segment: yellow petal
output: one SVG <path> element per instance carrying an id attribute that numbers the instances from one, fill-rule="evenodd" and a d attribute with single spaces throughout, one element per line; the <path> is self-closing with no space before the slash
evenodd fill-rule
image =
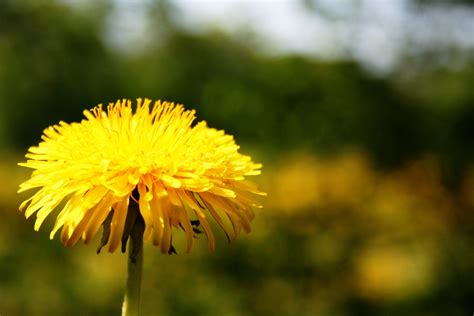
<path id="1" fill-rule="evenodd" d="M 129 204 L 129 197 L 127 196 L 114 205 L 114 211 L 110 227 L 109 246 L 108 251 L 111 253 L 115 251 L 119 244 L 121 240 L 124 231 L 125 221 L 127 217 Z"/>

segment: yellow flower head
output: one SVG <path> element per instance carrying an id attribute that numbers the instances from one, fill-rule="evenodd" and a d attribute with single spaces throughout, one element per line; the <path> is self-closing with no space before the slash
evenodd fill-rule
<path id="1" fill-rule="evenodd" d="M 261 164 L 254 163 L 249 156 L 240 154 L 232 136 L 226 135 L 224 131 L 209 128 L 204 120 L 192 126 L 196 112 L 186 110 L 180 105 L 156 101 L 152 107 L 149 99 L 138 99 L 135 113 L 129 100 L 122 100 L 109 104 L 106 112 L 101 105 L 89 111 L 84 111 L 85 118 L 79 123 L 60 123 L 45 129 L 39 146 L 31 147 L 26 155 L 27 162 L 19 165 L 34 169 L 30 179 L 20 185 L 20 192 L 35 188 L 40 188 L 32 197 L 22 203 L 20 207 L 27 218 L 36 212 L 35 230 L 39 229 L 46 217 L 64 201 L 66 202 L 57 216 L 50 238 L 61 228 L 61 241 L 67 246 L 73 246 L 81 237 L 86 244 L 95 236 L 101 225 L 106 233 L 102 245 L 108 244 L 108 252 L 114 252 L 121 241 L 126 243 L 130 229 L 126 229 L 141 215 L 145 226 L 144 239 L 149 239 L 165 253 L 174 251 L 172 244 L 172 228 L 181 228 L 185 233 L 188 253 L 191 248 L 195 232 L 202 228 L 207 237 L 209 249 L 213 251 L 215 243 L 208 219 L 210 214 L 230 239 L 242 230 L 249 232 L 253 214 L 252 207 L 262 207 L 252 199 L 252 194 L 262 194 L 253 183 L 245 180 L 245 176 L 260 174 Z M 231 224 L 231 230 L 224 221 L 226 217 Z"/>

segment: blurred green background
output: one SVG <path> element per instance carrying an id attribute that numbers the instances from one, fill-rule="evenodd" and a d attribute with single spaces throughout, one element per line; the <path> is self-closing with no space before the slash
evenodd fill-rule
<path id="1" fill-rule="evenodd" d="M 256 180 L 269 194 L 253 225 L 254 231 L 228 245 L 219 230 L 216 253 L 209 254 L 203 237 L 189 255 L 178 245 L 178 256 L 162 256 L 156 248 L 146 244 L 142 304 L 142 315 L 472 315 L 474 311 L 474 9 L 473 1 L 325 1 L 321 0 L 229 1 L 45 1 L 1 0 L 0 5 L 0 267 L 0 315 L 119 315 L 126 271 L 126 256 L 120 253 L 95 255 L 95 247 L 78 245 L 69 250 L 48 238 L 54 215 L 38 233 L 33 231 L 33 220 L 26 221 L 17 208 L 24 195 L 15 194 L 19 183 L 28 178 L 30 172 L 17 166 L 29 146 L 39 143 L 42 129 L 61 120 L 80 121 L 83 109 L 122 98 L 147 97 L 178 102 L 197 110 L 198 118 L 235 136 L 243 151 L 264 163 L 263 175 Z"/>

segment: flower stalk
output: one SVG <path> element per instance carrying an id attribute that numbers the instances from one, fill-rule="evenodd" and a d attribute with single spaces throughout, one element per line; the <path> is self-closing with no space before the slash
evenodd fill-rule
<path id="1" fill-rule="evenodd" d="M 139 314 L 142 272 L 143 260 L 143 244 L 144 222 L 142 216 L 138 215 L 131 231 L 128 249 L 128 268 L 127 266 L 128 273 L 124 298 L 122 309 L 122 316 L 138 316 Z"/>

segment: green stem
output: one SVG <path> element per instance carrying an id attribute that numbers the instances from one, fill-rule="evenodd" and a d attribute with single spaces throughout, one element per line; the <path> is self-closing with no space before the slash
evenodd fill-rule
<path id="1" fill-rule="evenodd" d="M 135 224 L 131 232 L 128 249 L 128 275 L 122 310 L 122 316 L 138 316 L 139 314 L 142 271 L 143 259 L 143 237 L 144 225 L 142 217 L 138 216 L 135 222 Z"/>

